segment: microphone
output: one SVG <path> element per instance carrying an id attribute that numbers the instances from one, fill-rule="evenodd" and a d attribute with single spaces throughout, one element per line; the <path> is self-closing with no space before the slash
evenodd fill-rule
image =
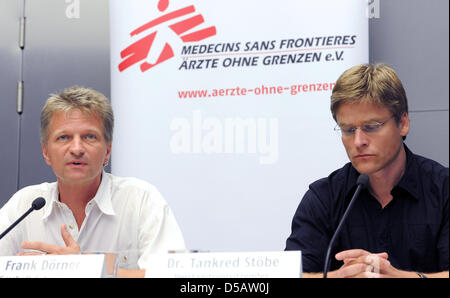
<path id="1" fill-rule="evenodd" d="M 17 220 L 0 235 L 0 239 L 1 239 L 8 233 L 19 223 L 27 216 L 32 212 L 32 211 L 41 209 L 45 204 L 46 202 L 44 198 L 40 197 L 39 197 L 34 200 L 33 201 L 30 208 Z"/>
<path id="2" fill-rule="evenodd" d="M 361 190 L 367 187 L 369 183 L 369 176 L 366 174 L 362 174 L 358 177 L 357 182 L 357 188 L 347 208 L 344 213 L 343 217 L 342 217 L 334 234 L 330 242 L 328 247 L 324 265 L 323 278 L 327 278 L 327 273 L 329 269 L 330 263 L 330 255 L 332 247 L 346 219 L 346 218 Z"/>

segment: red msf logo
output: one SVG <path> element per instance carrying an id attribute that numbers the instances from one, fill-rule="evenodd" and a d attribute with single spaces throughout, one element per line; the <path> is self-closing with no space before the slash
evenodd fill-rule
<path id="1" fill-rule="evenodd" d="M 172 24 L 168 26 L 174 33 L 180 37 L 183 42 L 197 42 L 215 35 L 217 29 L 213 26 L 193 32 L 185 34 L 188 31 L 204 23 L 204 17 L 200 14 L 195 15 Z M 121 72 L 133 65 L 146 59 L 148 56 L 158 31 L 154 31 L 121 51 L 120 55 L 123 60 L 119 65 L 119 71 Z M 156 26 L 184 16 L 190 14 L 195 13 L 195 7 L 193 5 L 167 13 L 145 24 L 131 32 L 130 35 L 134 36 L 139 34 Z M 159 56 L 154 64 L 145 61 L 140 64 L 140 68 L 142 72 L 146 71 L 151 68 L 173 57 L 174 54 L 171 46 L 166 42 Z M 160 0 L 158 4 L 158 10 L 163 12 L 168 8 L 169 0 Z"/>

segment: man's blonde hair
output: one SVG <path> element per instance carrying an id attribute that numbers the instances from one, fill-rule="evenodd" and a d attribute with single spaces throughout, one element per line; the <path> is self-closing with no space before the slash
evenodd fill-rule
<path id="1" fill-rule="evenodd" d="M 408 113 L 408 105 L 405 91 L 401 82 L 394 70 L 386 64 L 378 63 L 380 64 L 363 64 L 355 66 L 345 71 L 338 79 L 332 91 L 331 100 L 331 110 L 333 118 L 336 120 L 336 113 L 341 103 L 346 102 L 348 103 L 365 101 L 387 107 L 392 113 L 398 123 L 404 113 Z"/>
<path id="2" fill-rule="evenodd" d="M 111 105 L 108 99 L 101 93 L 92 89 L 76 86 L 67 88 L 58 94 L 51 94 L 41 112 L 40 121 L 40 130 L 41 142 L 47 145 L 49 128 L 51 120 L 55 112 L 59 111 L 63 111 L 67 112 L 72 110 L 77 109 L 83 112 L 91 113 L 100 117 L 102 121 L 104 130 L 104 136 L 106 143 L 110 143 L 113 137 L 114 117 Z"/>

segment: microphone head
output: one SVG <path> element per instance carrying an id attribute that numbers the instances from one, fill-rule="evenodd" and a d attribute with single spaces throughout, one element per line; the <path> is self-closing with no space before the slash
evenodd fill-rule
<path id="1" fill-rule="evenodd" d="M 366 174 L 362 174 L 358 177 L 357 181 L 357 185 L 361 185 L 364 189 L 365 188 L 369 185 L 369 176 Z"/>
<path id="2" fill-rule="evenodd" d="M 46 202 L 44 198 L 43 197 L 39 197 L 35 199 L 32 203 L 32 207 L 34 210 L 38 210 L 42 208 L 45 204 Z"/>

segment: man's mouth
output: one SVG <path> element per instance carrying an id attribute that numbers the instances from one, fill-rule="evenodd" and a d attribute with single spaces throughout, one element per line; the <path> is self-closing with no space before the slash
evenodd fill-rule
<path id="1" fill-rule="evenodd" d="M 70 162 L 69 165 L 80 166 L 86 165 L 86 163 L 79 161 L 72 161 L 74 162 Z"/>
<path id="2" fill-rule="evenodd" d="M 372 157 L 375 155 L 371 154 L 358 154 L 360 155 L 356 155 L 355 158 L 363 158 Z"/>

